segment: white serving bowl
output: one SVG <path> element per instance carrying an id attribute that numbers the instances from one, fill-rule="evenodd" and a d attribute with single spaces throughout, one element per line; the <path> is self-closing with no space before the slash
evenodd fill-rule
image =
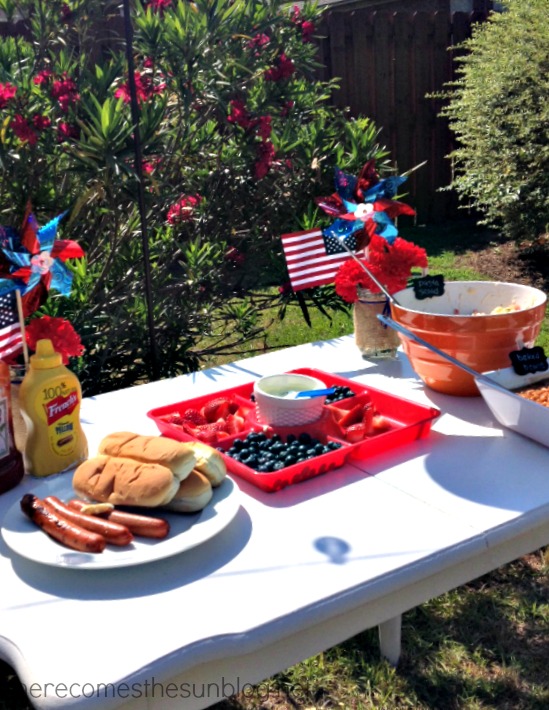
<path id="1" fill-rule="evenodd" d="M 519 375 L 510 367 L 484 373 L 485 377 L 475 379 L 478 389 L 490 410 L 498 422 L 509 429 L 549 447 L 549 408 L 520 396 L 513 391 L 520 388 L 539 383 L 545 380 L 549 381 L 549 371 Z"/>
<path id="2" fill-rule="evenodd" d="M 294 399 L 287 393 L 321 389 L 326 388 L 326 383 L 316 378 L 305 375 L 289 373 L 284 373 L 263 377 L 254 383 L 254 393 L 257 417 L 260 422 L 274 426 L 297 426 L 313 422 L 319 419 L 323 413 L 324 396 Z"/>

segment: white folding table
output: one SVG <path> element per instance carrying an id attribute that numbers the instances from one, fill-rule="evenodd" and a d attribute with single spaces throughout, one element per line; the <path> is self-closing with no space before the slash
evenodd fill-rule
<path id="1" fill-rule="evenodd" d="M 549 450 L 496 424 L 481 398 L 448 397 L 423 388 L 401 352 L 394 361 L 363 361 L 350 336 L 333 340 L 304 345 L 191 374 L 85 399 L 81 415 L 93 454 L 101 437 L 119 429 L 156 434 L 158 429 L 145 413 L 155 407 L 244 384 L 264 375 L 302 367 L 318 368 L 442 410 L 428 437 L 368 459 L 355 460 L 338 469 L 270 494 L 234 476 L 237 512 L 220 532 L 192 549 L 141 565 L 92 570 L 40 564 L 14 552 L 0 540 L 0 656 L 13 666 L 37 709 L 202 709 L 369 627 L 379 626 L 382 653 L 395 664 L 399 659 L 401 614 L 419 604 L 549 543 Z M 27 477 L 21 485 L 0 498 L 0 519 L 28 491 L 35 490 L 38 481 Z"/>

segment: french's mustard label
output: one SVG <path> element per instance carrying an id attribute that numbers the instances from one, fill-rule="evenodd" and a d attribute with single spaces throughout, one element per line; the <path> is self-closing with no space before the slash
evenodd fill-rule
<path id="1" fill-rule="evenodd" d="M 75 454 L 78 442 L 79 412 L 80 399 L 77 388 L 71 383 L 67 384 L 64 377 L 49 381 L 47 386 L 38 391 L 36 401 L 36 409 L 42 412 L 42 417 L 47 427 L 47 437 L 51 451 L 58 456 L 65 457 L 71 457 Z"/>

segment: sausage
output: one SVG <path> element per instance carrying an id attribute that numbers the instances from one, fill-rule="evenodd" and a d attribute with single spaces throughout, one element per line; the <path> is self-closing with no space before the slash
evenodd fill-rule
<path id="1" fill-rule="evenodd" d="M 160 539 L 165 538 L 168 534 L 170 529 L 169 522 L 165 519 L 136 514 L 118 510 L 113 510 L 110 512 L 102 514 L 98 517 L 104 518 L 111 522 L 117 523 L 123 525 L 129 529 L 134 535 L 143 537 Z M 83 501 L 77 499 L 73 499 L 68 502 L 68 506 L 78 511 L 88 504 Z"/>
<path id="2" fill-rule="evenodd" d="M 68 547 L 82 552 L 93 553 L 100 553 L 106 548 L 106 541 L 103 536 L 85 529 L 58 515 L 53 508 L 32 494 L 25 494 L 20 501 L 20 505 L 23 512 L 28 517 L 40 528 L 55 540 Z"/>
<path id="3" fill-rule="evenodd" d="M 66 505 L 58 498 L 54 496 L 49 496 L 44 499 L 45 503 L 49 505 L 60 515 L 73 523 L 93 532 L 100 534 L 106 539 L 107 543 L 117 546 L 126 546 L 130 544 L 134 538 L 130 530 L 124 526 L 96 516 L 82 514 Z"/>

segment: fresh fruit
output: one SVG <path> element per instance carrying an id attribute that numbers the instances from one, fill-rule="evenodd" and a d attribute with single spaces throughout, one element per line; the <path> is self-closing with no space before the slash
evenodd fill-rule
<path id="1" fill-rule="evenodd" d="M 372 431 L 375 435 L 381 433 L 390 429 L 390 424 L 384 416 L 379 413 L 374 413 L 372 420 Z"/>
<path id="2" fill-rule="evenodd" d="M 363 440 L 366 436 L 368 432 L 366 425 L 362 422 L 351 425 L 345 429 L 345 440 L 351 443 L 355 443 Z"/>
<path id="3" fill-rule="evenodd" d="M 391 426 L 387 419 L 376 410 L 374 403 L 366 396 L 360 395 L 355 398 L 359 401 L 348 409 L 336 406 L 330 406 L 329 410 L 332 414 L 333 419 L 340 430 L 340 438 L 343 438 L 350 443 L 357 443 L 367 437 L 376 435 L 384 432 L 391 428 Z"/>
<path id="4" fill-rule="evenodd" d="M 355 395 L 355 392 L 348 386 L 337 385 L 333 387 L 335 390 L 333 394 L 326 396 L 325 401 L 326 404 L 330 404 L 351 397 Z"/>
<path id="5" fill-rule="evenodd" d="M 226 397 L 218 397 L 207 402 L 203 407 L 201 412 L 207 422 L 214 422 L 220 419 L 226 419 L 229 414 L 235 413 L 238 409 L 238 404 Z"/>
<path id="6" fill-rule="evenodd" d="M 362 421 L 364 405 L 359 403 L 348 410 L 338 419 L 338 423 L 341 427 L 345 429 L 350 426 L 358 423 Z"/>
<path id="7" fill-rule="evenodd" d="M 331 441 L 324 443 L 305 432 L 297 436 L 292 434 L 288 435 L 285 441 L 278 433 L 270 436 L 263 432 L 252 432 L 243 439 L 235 439 L 232 445 L 224 453 L 242 464 L 259 472 L 267 473 L 277 471 L 287 467 L 322 455 L 341 448 L 342 443 Z"/>
<path id="8" fill-rule="evenodd" d="M 225 422 L 221 421 L 203 424 L 195 427 L 189 427 L 185 430 L 195 438 L 209 444 L 214 444 L 229 436 Z"/>
<path id="9" fill-rule="evenodd" d="M 193 425 L 199 425 L 206 424 L 207 420 L 199 410 L 191 408 L 189 408 L 182 413 L 181 417 L 183 421 Z"/>
<path id="10" fill-rule="evenodd" d="M 236 413 L 228 415 L 226 419 L 227 432 L 231 435 L 240 434 L 246 427 L 246 421 L 244 417 L 239 415 L 237 411 Z"/>

